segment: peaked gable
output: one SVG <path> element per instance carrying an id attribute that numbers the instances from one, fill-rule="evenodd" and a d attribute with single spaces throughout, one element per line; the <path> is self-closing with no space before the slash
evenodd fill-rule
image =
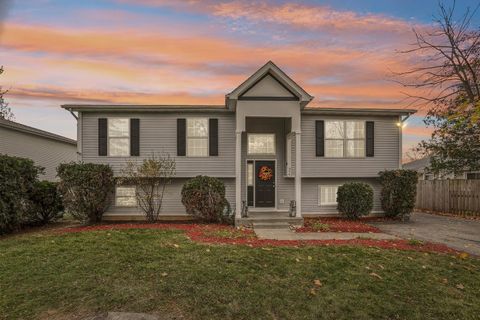
<path id="1" fill-rule="evenodd" d="M 269 97 L 292 98 L 298 101 L 299 97 L 297 95 L 284 85 L 281 83 L 273 76 L 269 73 L 267 73 L 258 80 L 238 98 L 240 99 L 244 98 L 257 97 Z"/>
<path id="2" fill-rule="evenodd" d="M 268 100 L 273 101 L 280 100 L 299 101 L 301 108 L 305 107 L 314 97 L 310 95 L 287 75 L 277 66 L 271 61 L 269 61 L 229 94 L 226 95 L 226 103 L 228 108 L 232 110 L 235 109 L 238 100 Z"/>

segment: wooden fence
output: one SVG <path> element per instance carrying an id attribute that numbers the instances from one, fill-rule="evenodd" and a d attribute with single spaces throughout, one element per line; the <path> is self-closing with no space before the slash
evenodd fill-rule
<path id="1" fill-rule="evenodd" d="M 430 211 L 444 213 L 449 213 L 464 216 L 480 216 L 480 180 L 432 180 L 426 181 L 422 180 L 418 182 L 417 188 L 416 209 L 423 211 Z"/>

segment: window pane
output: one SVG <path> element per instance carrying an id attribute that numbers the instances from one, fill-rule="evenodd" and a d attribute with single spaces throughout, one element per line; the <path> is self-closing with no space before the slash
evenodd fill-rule
<path id="1" fill-rule="evenodd" d="M 326 148 L 325 156 L 328 157 L 343 157 L 344 144 L 344 140 L 325 140 L 325 150 Z"/>
<path id="2" fill-rule="evenodd" d="M 319 199 L 318 204 L 321 205 L 333 205 L 337 204 L 337 199 L 336 201 L 337 196 L 338 186 L 319 186 Z"/>
<path id="3" fill-rule="evenodd" d="M 129 154 L 129 147 L 130 139 L 128 138 L 110 138 L 109 141 L 109 155 L 112 156 L 128 156 Z"/>
<path id="4" fill-rule="evenodd" d="M 349 157 L 364 157 L 365 155 L 365 140 L 347 140 L 347 145 L 346 156 Z"/>
<path id="5" fill-rule="evenodd" d="M 135 195 L 135 187 L 117 187 L 116 190 L 116 206 L 133 207 L 134 207 L 138 204 L 137 203 Z"/>
<path id="6" fill-rule="evenodd" d="M 346 138 L 351 139 L 363 139 L 365 136 L 365 122 L 361 121 L 347 121 L 346 124 Z"/>
<path id="7" fill-rule="evenodd" d="M 117 197 L 134 197 L 135 195 L 135 187 L 117 187 Z"/>
<path id="8" fill-rule="evenodd" d="M 344 137 L 344 122 L 342 121 L 326 121 L 325 124 L 326 124 L 326 128 L 325 132 L 327 140 L 328 139 L 343 139 Z"/>
<path id="9" fill-rule="evenodd" d="M 109 118 L 108 121 L 108 136 L 111 137 L 128 137 L 129 135 L 129 119 L 123 118 Z"/>
<path id="10" fill-rule="evenodd" d="M 254 177 L 253 163 L 248 163 L 247 166 L 247 185 L 249 186 L 253 186 Z"/>
<path id="11" fill-rule="evenodd" d="M 208 139 L 203 138 L 197 139 L 199 138 L 191 138 L 187 139 L 187 155 L 190 156 L 207 156 L 208 154 Z"/>
<path id="12" fill-rule="evenodd" d="M 275 138 L 274 134 L 248 134 L 248 154 L 275 154 Z"/>
<path id="13" fill-rule="evenodd" d="M 199 118 L 201 119 L 187 119 L 187 136 L 190 137 L 208 137 L 208 119 L 204 118 Z"/>

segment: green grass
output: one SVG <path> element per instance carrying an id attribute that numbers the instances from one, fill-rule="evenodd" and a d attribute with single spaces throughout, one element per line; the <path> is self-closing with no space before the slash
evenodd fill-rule
<path id="1" fill-rule="evenodd" d="M 181 314 L 187 319 L 478 319 L 480 312 L 480 261 L 472 258 L 463 260 L 452 256 L 354 247 L 254 248 L 243 246 L 193 244 L 181 231 L 143 230 L 118 230 L 89 232 L 61 235 L 46 233 L 28 234 L 0 239 L 0 319 L 72 319 L 77 315 L 116 311 Z M 322 285 L 315 285 L 313 280 L 320 280 Z"/>

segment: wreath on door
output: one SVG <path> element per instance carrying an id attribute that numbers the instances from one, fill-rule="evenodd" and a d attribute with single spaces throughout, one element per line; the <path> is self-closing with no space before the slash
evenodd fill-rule
<path id="1" fill-rule="evenodd" d="M 259 170 L 258 176 L 260 180 L 265 181 L 269 181 L 273 176 L 273 172 L 271 168 L 267 166 L 261 166 Z"/>

